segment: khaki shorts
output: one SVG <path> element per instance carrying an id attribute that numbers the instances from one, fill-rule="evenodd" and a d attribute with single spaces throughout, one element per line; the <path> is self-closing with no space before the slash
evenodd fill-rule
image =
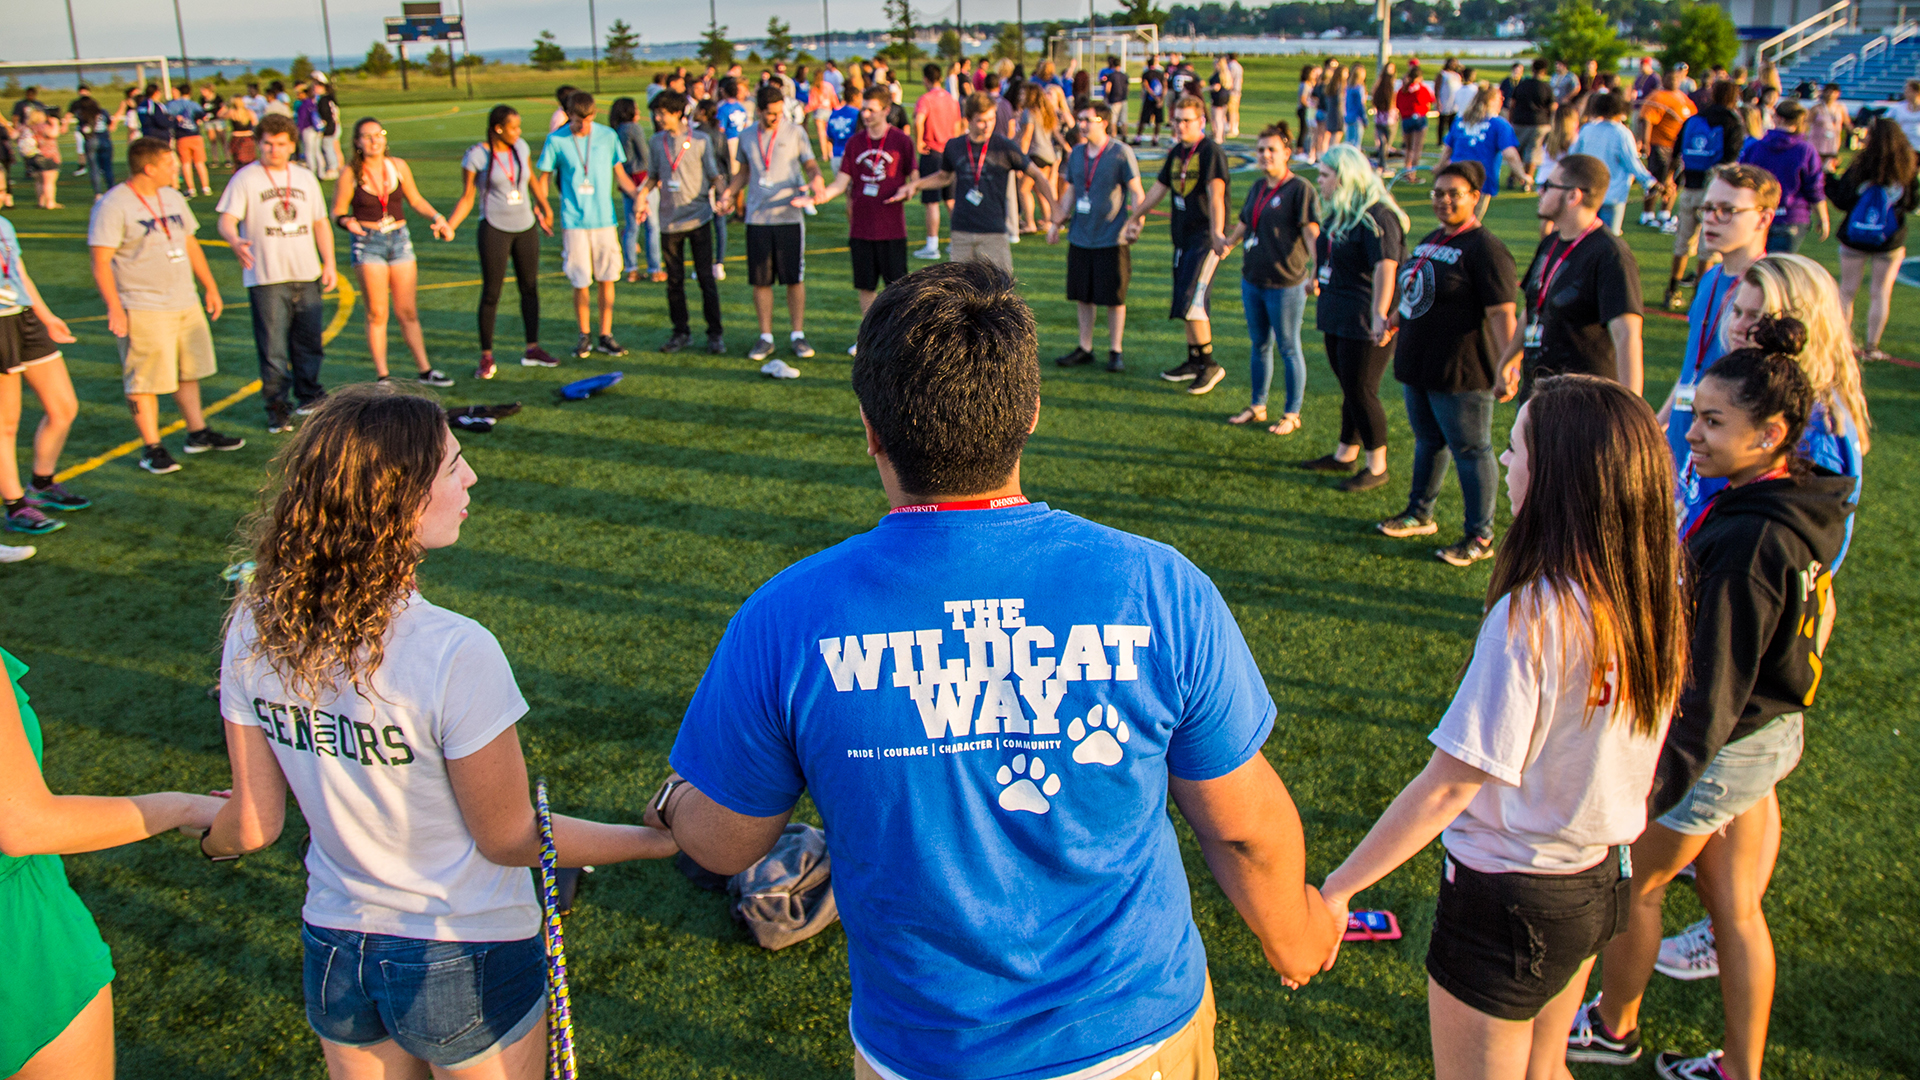
<path id="1" fill-rule="evenodd" d="M 586 289 L 594 282 L 616 282 L 622 274 L 623 258 L 618 230 L 613 226 L 591 229 L 564 229 L 562 235 L 563 268 L 572 288 Z"/>
<path id="2" fill-rule="evenodd" d="M 1674 240 L 1673 255 L 1689 257 L 1695 256 L 1702 227 L 1700 208 L 1704 200 L 1705 188 L 1695 189 L 1681 187 L 1675 209 L 1677 224 Z"/>
<path id="3" fill-rule="evenodd" d="M 197 381 L 216 374 L 216 362 L 207 317 L 200 307 L 171 311 L 127 310 L 129 335 L 116 339 L 123 365 L 124 391 L 127 395 L 174 394 L 182 381 Z"/>
<path id="4" fill-rule="evenodd" d="M 1219 1072 L 1214 1043 L 1216 1012 L 1214 995 L 1209 978 L 1201 1003 L 1190 1022 L 1163 1042 L 1158 1050 L 1113 1080 L 1218 1080 Z M 856 1046 L 853 1073 L 855 1080 L 882 1080 Z"/>
<path id="5" fill-rule="evenodd" d="M 1013 268 L 1008 234 L 1004 232 L 992 233 L 975 233 L 955 231 L 950 234 L 950 260 L 955 262 L 971 260 L 985 262 L 999 267 L 1012 276 Z"/>

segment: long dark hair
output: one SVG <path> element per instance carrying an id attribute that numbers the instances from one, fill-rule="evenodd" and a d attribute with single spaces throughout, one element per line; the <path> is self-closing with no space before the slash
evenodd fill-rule
<path id="1" fill-rule="evenodd" d="M 484 141 L 490 148 L 494 145 L 497 134 L 501 133 L 505 125 L 510 118 L 519 115 L 518 110 L 507 104 L 498 104 L 489 111 Z"/>
<path id="2" fill-rule="evenodd" d="M 1526 626 L 1536 642 L 1551 592 L 1570 610 L 1572 593 L 1583 593 L 1589 613 L 1590 672 L 1589 710 L 1602 701 L 1608 665 L 1618 667 L 1617 716 L 1643 735 L 1655 734 L 1677 699 L 1687 670 L 1688 610 L 1680 579 L 1681 555 L 1673 520 L 1674 473 L 1666 438 L 1647 402 L 1613 381 L 1581 374 L 1541 378 L 1528 402 L 1524 440 L 1531 473 L 1524 500 L 1498 550 L 1487 594 L 1488 607 L 1510 593 L 1510 627 Z"/>
<path id="3" fill-rule="evenodd" d="M 630 97 L 621 97 L 614 100 L 609 111 L 608 125 L 617 130 L 621 125 L 634 122 L 637 116 L 637 109 L 635 100 Z"/>
<path id="4" fill-rule="evenodd" d="M 1885 117 L 1874 119 L 1869 128 L 1865 147 L 1849 166 L 1847 173 L 1856 183 L 1905 187 L 1913 180 L 1920 167 L 1920 160 L 1898 123 Z"/>
<path id="5" fill-rule="evenodd" d="M 1754 345 L 1729 352 L 1714 363 L 1703 375 L 1726 382 L 1733 393 L 1733 400 L 1757 428 L 1777 414 L 1787 430 L 1780 451 L 1797 473 L 1807 471 L 1808 464 L 1797 450 L 1815 403 L 1814 390 L 1797 360 L 1808 340 L 1807 328 L 1793 316 L 1762 316 L 1748 334 Z"/>
<path id="6" fill-rule="evenodd" d="M 381 126 L 381 122 L 376 117 L 366 116 L 356 121 L 351 130 L 352 158 L 351 167 L 359 186 L 366 187 L 364 168 L 366 158 L 360 143 L 362 129 L 369 125 Z"/>

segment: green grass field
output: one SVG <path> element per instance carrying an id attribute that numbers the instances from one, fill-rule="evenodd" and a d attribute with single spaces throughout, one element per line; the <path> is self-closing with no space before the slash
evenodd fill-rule
<path id="1" fill-rule="evenodd" d="M 869 527 L 886 507 L 863 447 L 845 352 L 857 322 L 838 203 L 810 222 L 810 333 L 820 352 L 797 382 L 772 383 L 744 358 L 753 316 L 741 273 L 721 285 L 733 356 L 664 356 L 651 350 L 667 335 L 661 286 L 621 286 L 617 332 L 633 355 L 542 370 L 506 367 L 492 384 L 473 383 L 475 285 L 422 292 L 430 354 L 461 382 L 441 395 L 448 404 L 522 400 L 526 411 L 466 445 L 481 479 L 462 543 L 427 560 L 421 586 L 434 601 L 475 617 L 499 635 L 534 710 L 520 728 L 532 769 L 551 778 L 560 810 L 635 821 L 665 766 L 680 714 L 729 615 L 756 586 L 795 560 Z M 1340 860 L 1429 753 L 1424 737 L 1448 702 L 1475 628 L 1488 569 L 1455 570 L 1431 558 L 1432 543 L 1385 540 L 1369 526 L 1402 506 L 1412 445 L 1389 378 L 1392 485 L 1351 496 L 1292 466 L 1332 447 L 1339 395 L 1309 320 L 1306 429 L 1285 440 L 1222 422 L 1246 401 L 1245 338 L 1227 267 L 1215 327 L 1229 381 L 1196 399 L 1155 377 L 1182 356 L 1179 324 L 1166 321 L 1168 241 L 1161 226 L 1136 251 L 1127 374 L 1048 368 L 1040 426 L 1026 453 L 1026 490 L 1037 500 L 1176 545 L 1217 581 L 1242 624 L 1281 710 L 1267 753 L 1301 805 L 1315 881 Z M 1841 615 L 1803 765 L 1782 788 L 1787 840 L 1767 904 L 1781 963 L 1769 1062 L 1777 1077 L 1860 1078 L 1920 1075 L 1920 951 L 1916 773 L 1920 537 L 1906 512 L 1920 507 L 1920 369 L 1879 364 L 1866 371 L 1876 430 L 1854 548 L 1838 587 Z M 156 479 L 122 456 L 72 482 L 96 502 L 6 574 L 3 644 L 35 669 L 25 683 L 47 728 L 46 772 L 55 791 L 97 793 L 227 785 L 214 685 L 235 522 L 253 506 L 274 446 L 251 399 L 214 420 L 250 444 Z M 759 951 L 713 898 L 659 863 L 608 867 L 591 877 L 568 927 L 583 1070 L 595 1077 L 813 1079 L 848 1075 L 847 956 L 839 928 L 777 955 Z M 297 921 L 304 888 L 295 819 L 278 846 L 233 866 L 210 867 L 178 835 L 66 862 L 114 951 L 121 1072 L 136 1078 L 317 1077 L 324 1070 L 302 1012 Z M 1188 842 L 1188 869 L 1219 1000 L 1222 1068 L 1235 1077 L 1430 1076 L 1421 963 L 1431 919 L 1438 858 L 1431 850 L 1362 898 L 1401 915 L 1404 942 L 1344 949 L 1338 970 L 1298 992 L 1284 990 Z M 71 320 L 102 313 L 86 267 L 86 183 L 63 179 L 66 211 L 13 210 L 31 268 L 55 309 Z M 378 107 L 436 205 L 452 206 L 458 153 L 479 135 L 489 102 Z M 114 347 L 96 316 L 67 354 L 83 404 L 64 466 L 131 439 Z M 1645 1017 L 1649 1048 L 1704 1052 L 1721 1031 L 1717 984 L 1655 979 Z M 1062 299 L 1064 250 L 1028 240 L 1014 254 L 1050 359 L 1073 346 L 1074 309 Z M 212 401 L 255 377 L 247 314 L 236 307 L 215 327 L 223 371 L 207 386 Z M 1676 373 L 1685 322 L 1648 315 L 1648 395 L 1659 401 Z M 415 240 L 428 286 L 477 278 L 471 227 L 453 244 Z M 1244 127 L 1292 112 L 1283 62 L 1257 64 Z M 371 378 L 359 311 L 327 350 L 331 385 Z M 1530 197 L 1497 199 L 1490 224 L 1525 259 L 1536 233 Z M 1901 286 L 1887 349 L 1920 359 L 1919 294 Z M 628 375 L 616 390 L 586 403 L 552 404 L 559 383 L 610 369 Z M 1649 299 L 1660 296 L 1668 239 L 1630 225 Z M 572 341 L 568 291 L 555 273 L 542 288 L 549 345 Z M 209 251 L 229 303 L 245 297 L 229 252 Z M 1444 542 L 1460 527 L 1459 495 L 1450 480 L 1441 508 Z M 1674 929 L 1701 913 L 1684 886 L 1668 906 Z M 1431 220 L 1419 188 L 1400 188 L 1418 227 Z M 1581 1076 L 1652 1077 L 1651 1055 L 1636 1068 Z M 519 334 L 509 289 L 501 340 Z M 1808 251 L 1837 267 L 1830 241 Z"/>

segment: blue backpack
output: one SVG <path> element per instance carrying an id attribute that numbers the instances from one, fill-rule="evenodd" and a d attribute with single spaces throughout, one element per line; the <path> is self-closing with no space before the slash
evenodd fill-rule
<path id="1" fill-rule="evenodd" d="M 1724 130 L 1697 115 L 1688 119 L 1681 130 L 1678 142 L 1683 168 L 1689 172 L 1703 172 L 1721 164 L 1724 159 Z"/>
<path id="2" fill-rule="evenodd" d="M 1904 189 L 1887 185 L 1865 185 L 1859 190 L 1857 202 L 1849 213 L 1842 232 L 1847 243 L 1864 249 L 1886 245 L 1898 228 L 1899 216 L 1895 211 L 1894 206 Z"/>

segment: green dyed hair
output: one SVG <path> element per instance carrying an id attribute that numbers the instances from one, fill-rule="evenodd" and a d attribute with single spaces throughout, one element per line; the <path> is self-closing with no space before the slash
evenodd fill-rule
<path id="1" fill-rule="evenodd" d="M 1410 219 L 1389 193 L 1363 152 L 1350 144 L 1336 144 L 1321 155 L 1320 168 L 1333 168 L 1337 179 L 1335 191 L 1327 201 L 1327 232 L 1334 241 L 1342 240 L 1358 223 L 1377 231 L 1377 226 L 1367 211 L 1377 204 L 1382 204 L 1399 220 L 1403 231 L 1410 229 Z"/>

